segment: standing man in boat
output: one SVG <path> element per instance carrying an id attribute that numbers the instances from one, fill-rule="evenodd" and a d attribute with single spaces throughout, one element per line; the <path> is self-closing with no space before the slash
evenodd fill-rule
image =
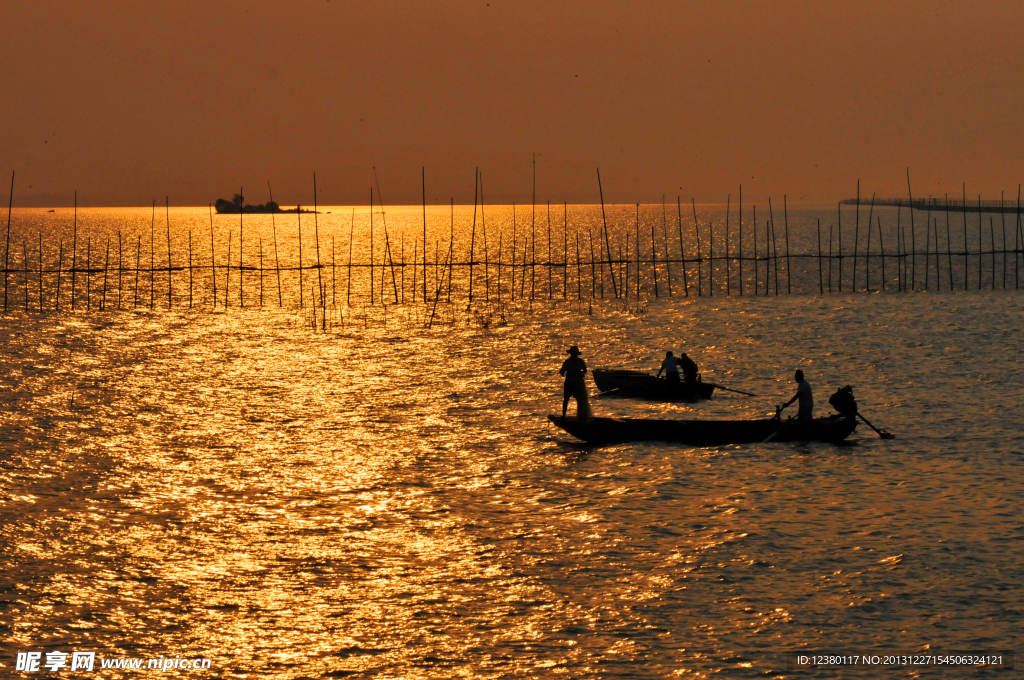
<path id="1" fill-rule="evenodd" d="M 563 362 L 560 373 L 565 379 L 564 383 L 562 411 L 562 418 L 566 418 L 567 408 L 570 397 L 575 398 L 577 405 L 577 419 L 582 420 L 589 419 L 590 413 L 585 382 L 585 376 L 587 369 L 585 362 L 580 358 L 580 350 L 574 345 L 567 350 L 570 357 Z"/>
<path id="2" fill-rule="evenodd" d="M 795 401 L 799 400 L 799 404 L 797 418 L 800 421 L 809 421 L 813 419 L 813 398 L 811 386 L 805 379 L 803 371 L 798 369 L 795 373 L 794 378 L 798 385 L 796 394 L 787 402 L 781 408 L 787 407 Z"/>
<path id="3" fill-rule="evenodd" d="M 683 352 L 679 360 L 686 383 L 691 384 L 698 382 L 698 365 Z"/>
<path id="4" fill-rule="evenodd" d="M 666 374 L 666 378 L 669 382 L 680 383 L 679 361 L 674 356 L 672 351 L 667 351 L 665 357 L 657 374 L 657 378 L 661 376 L 663 370 Z"/>

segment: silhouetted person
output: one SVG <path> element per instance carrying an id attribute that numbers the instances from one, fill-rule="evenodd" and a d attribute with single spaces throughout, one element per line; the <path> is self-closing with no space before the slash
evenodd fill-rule
<path id="1" fill-rule="evenodd" d="M 664 359 L 658 372 L 657 377 L 661 376 L 663 370 L 666 374 L 666 379 L 670 382 L 678 383 L 680 381 L 679 362 L 674 356 L 672 351 L 667 351 Z"/>
<path id="2" fill-rule="evenodd" d="M 564 361 L 559 374 L 565 377 L 562 410 L 562 417 L 565 418 L 570 397 L 575 398 L 577 405 L 577 418 L 581 420 L 588 419 L 590 415 L 585 383 L 585 376 L 587 369 L 585 362 L 579 356 L 581 351 L 574 345 L 567 350 L 570 357 Z"/>
<path id="3" fill-rule="evenodd" d="M 799 400 L 797 419 L 803 421 L 813 420 L 813 398 L 811 386 L 804 378 L 804 373 L 798 369 L 795 373 L 794 378 L 798 385 L 796 394 L 787 402 L 782 406 L 784 408 L 790 405 L 795 401 Z"/>
<path id="4" fill-rule="evenodd" d="M 679 363 L 682 369 L 685 381 L 688 383 L 696 383 L 698 379 L 698 365 L 693 360 L 689 358 L 687 354 L 683 353 L 679 359 Z"/>

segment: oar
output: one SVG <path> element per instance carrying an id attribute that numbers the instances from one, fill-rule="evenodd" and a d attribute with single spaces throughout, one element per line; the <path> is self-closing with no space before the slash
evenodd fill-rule
<path id="1" fill-rule="evenodd" d="M 738 390 L 726 387 L 719 384 L 706 382 L 702 384 L 713 386 L 716 389 L 738 393 L 745 396 L 755 397 L 758 395 L 751 393 Z"/>
<path id="2" fill-rule="evenodd" d="M 857 415 L 883 439 L 890 439 L 895 438 L 894 434 L 887 431 L 881 430 L 877 428 L 861 414 L 858 411 Z"/>
<path id="3" fill-rule="evenodd" d="M 783 405 L 781 406 L 777 406 L 777 411 L 774 419 L 779 420 L 779 426 L 769 436 L 764 439 L 762 443 L 768 443 L 772 441 L 775 437 L 781 430 L 783 428 L 783 424 L 781 420 L 781 412 L 787 406 Z"/>

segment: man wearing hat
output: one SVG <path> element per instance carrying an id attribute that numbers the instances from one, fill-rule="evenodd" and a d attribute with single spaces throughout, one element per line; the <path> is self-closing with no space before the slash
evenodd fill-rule
<path id="1" fill-rule="evenodd" d="M 589 404 L 587 398 L 585 382 L 585 376 L 587 369 L 585 362 L 579 356 L 581 351 L 574 345 L 568 349 L 569 358 L 564 361 L 559 374 L 565 377 L 564 386 L 564 393 L 562 409 L 562 417 L 565 418 L 570 397 L 576 398 L 577 406 L 577 418 L 581 419 L 589 417 Z"/>

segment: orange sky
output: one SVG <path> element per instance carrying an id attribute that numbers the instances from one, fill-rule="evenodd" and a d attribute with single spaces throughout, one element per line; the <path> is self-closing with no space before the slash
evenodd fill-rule
<path id="1" fill-rule="evenodd" d="M 958 193 L 964 180 L 969 194 L 996 197 L 1023 182 L 1024 2 L 836 2 L 502 1 L 203 1 L 71 3 L 35 0 L 0 4 L 0 176 L 16 169 L 15 205 L 68 205 L 76 188 L 84 205 L 142 205 L 168 194 L 173 204 L 205 204 L 245 186 L 248 199 L 263 203 L 269 178 L 279 203 L 312 202 L 312 171 L 317 170 L 321 203 L 366 202 L 376 166 L 386 203 L 420 202 L 420 166 L 427 166 L 428 200 L 472 202 L 474 167 L 482 168 L 487 202 L 530 201 L 530 152 L 538 154 L 538 201 L 596 202 L 595 168 L 600 165 L 608 202 L 660 201 L 662 193 L 722 201 L 742 181 L 746 200 L 787 193 L 794 200 L 827 201 L 852 195 L 859 177 L 865 193 L 903 194 L 909 165 L 916 195 Z"/>

